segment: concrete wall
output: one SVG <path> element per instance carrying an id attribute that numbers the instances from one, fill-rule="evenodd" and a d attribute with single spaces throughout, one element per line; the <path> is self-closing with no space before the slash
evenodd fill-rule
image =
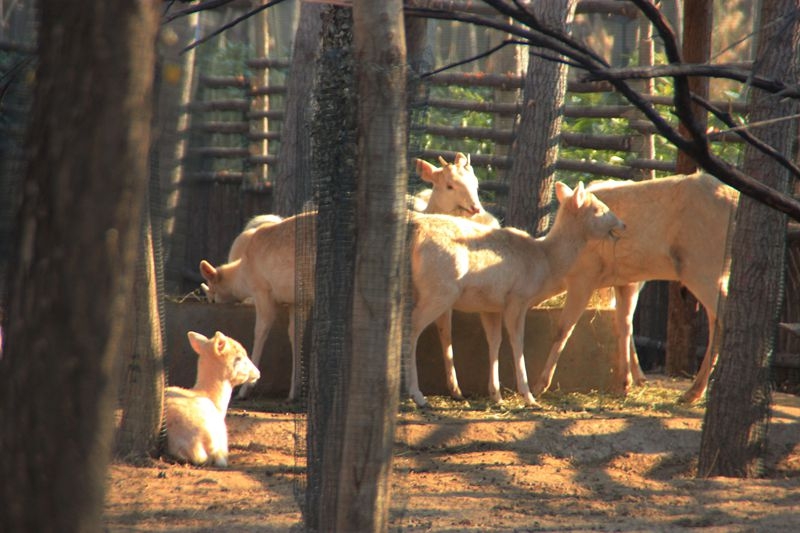
<path id="1" fill-rule="evenodd" d="M 209 336 L 218 330 L 240 341 L 248 351 L 252 349 L 254 314 L 252 306 L 213 304 L 202 302 L 167 302 L 167 353 L 170 385 L 192 386 L 195 377 L 196 359 L 186 337 L 187 331 L 194 330 Z M 561 358 L 552 387 L 567 391 L 607 390 L 612 376 L 611 356 L 614 350 L 613 321 L 612 310 L 588 310 L 580 320 Z M 461 388 L 465 395 L 486 396 L 488 381 L 488 351 L 478 315 L 455 312 L 453 327 L 455 362 Z M 288 317 L 285 309 L 279 316 L 267 340 L 260 365 L 262 377 L 255 389 L 257 395 L 280 397 L 287 394 L 291 365 L 291 355 L 287 332 Z M 526 362 L 530 383 L 534 382 L 544 364 L 557 324 L 560 309 L 535 309 L 528 312 L 526 324 L 525 345 Z M 442 357 L 435 326 L 431 326 L 421 336 L 417 353 L 421 390 L 426 394 L 446 394 Z M 505 333 L 500 356 L 500 376 L 503 388 L 515 389 L 512 355 Z"/>

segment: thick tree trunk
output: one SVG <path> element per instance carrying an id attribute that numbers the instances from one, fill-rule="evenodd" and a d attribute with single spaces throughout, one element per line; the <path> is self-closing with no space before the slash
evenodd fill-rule
<path id="1" fill-rule="evenodd" d="M 667 328 L 667 345 L 665 369 L 668 375 L 692 375 L 696 370 L 696 342 L 698 330 L 703 323 L 696 298 L 677 282 L 670 282 L 669 287 L 669 308 Z M 713 3 L 706 0 L 684 0 L 684 19 L 685 21 L 682 47 L 683 59 L 688 63 L 705 63 L 710 60 L 713 25 Z M 693 77 L 688 80 L 691 91 L 705 99 L 709 96 L 709 78 Z M 697 170 L 696 162 L 683 152 L 679 152 L 677 159 L 677 173 L 690 174 Z M 693 107 L 699 125 L 705 127 L 707 121 L 707 112 L 696 103 Z M 686 129 L 681 126 L 680 131 L 686 135 Z"/>
<path id="2" fill-rule="evenodd" d="M 732 244 L 732 261 L 728 300 L 723 313 L 724 330 L 720 360 L 712 376 L 702 435 L 698 469 L 698 476 L 717 476 L 751 477 L 760 474 L 761 459 L 765 446 L 771 396 L 769 372 L 781 303 L 786 247 L 786 216 L 743 195 L 738 208 Z M 792 16 L 797 4 L 791 0 L 763 0 L 761 16 L 761 27 L 756 64 L 761 75 L 796 83 L 798 73 L 796 59 L 800 51 L 800 33 L 796 18 Z M 773 160 L 749 147 L 745 151 L 744 171 L 770 187 L 785 193 L 789 191 L 789 173 Z M 750 102 L 750 122 L 756 122 L 796 114 L 796 102 L 754 92 Z M 759 129 L 759 137 L 792 160 L 797 131 L 797 120 L 785 120 Z"/>
<path id="3" fill-rule="evenodd" d="M 523 105 L 517 137 L 512 148 L 513 163 L 508 179 L 509 185 L 508 206 L 506 220 L 507 225 L 517 227 L 537 236 L 545 233 L 550 223 L 550 209 L 560 135 L 567 80 L 567 66 L 532 54 L 541 53 L 541 49 L 531 48 L 523 98 Z M 560 28 L 568 31 L 571 26 L 578 0 L 544 0 L 530 5 L 542 22 L 550 27 Z"/>
<path id="4" fill-rule="evenodd" d="M 357 63 L 359 155 L 358 222 L 355 280 L 353 291 L 351 370 L 346 398 L 346 416 L 338 498 L 337 531 L 386 531 L 389 517 L 391 461 L 399 391 L 405 293 L 403 283 L 406 267 L 406 146 L 405 43 L 401 0 L 382 2 L 358 0 L 354 3 L 354 55 Z"/>
<path id="5" fill-rule="evenodd" d="M 120 354 L 122 336 L 129 313 L 133 275 L 138 247 L 143 193 L 147 183 L 148 150 L 158 10 L 155 2 L 87 2 L 77 9 L 70 2 L 40 1 L 39 62 L 28 146 L 31 157 L 25 183 L 15 260 L 12 267 L 7 315 L 7 348 L 0 363 L 0 502 L 0 531 L 101 531 L 105 477 L 113 428 L 112 408 L 115 403 L 116 379 L 112 369 Z"/>
<path id="6" fill-rule="evenodd" d="M 310 3 L 301 3 L 300 18 L 295 37 L 291 67 L 288 75 L 285 117 L 281 132 L 281 141 L 278 154 L 278 167 L 274 177 L 273 213 L 286 216 L 300 212 L 304 202 L 311 198 L 311 137 L 310 132 L 311 110 L 310 101 L 317 69 L 317 61 L 320 50 L 322 23 L 321 19 L 322 5 Z"/>
<path id="7" fill-rule="evenodd" d="M 345 402 L 343 394 L 347 389 L 352 335 L 349 313 L 343 312 L 352 308 L 352 289 L 354 276 L 356 223 L 355 204 L 357 163 L 356 114 L 356 96 L 352 50 L 352 16 L 350 8 L 328 7 L 324 10 L 322 46 L 315 89 L 316 107 L 312 123 L 312 176 L 318 199 L 317 234 L 316 245 L 316 276 L 311 326 L 310 371 L 308 389 L 308 417 L 307 440 L 308 466 L 305 525 L 311 531 L 324 530 L 336 524 L 337 496 L 341 468 Z M 309 255 L 298 247 L 297 262 L 301 262 Z"/>

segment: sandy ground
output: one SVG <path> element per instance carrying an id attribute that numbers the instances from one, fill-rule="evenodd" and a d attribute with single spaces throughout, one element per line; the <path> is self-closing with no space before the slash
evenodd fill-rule
<path id="1" fill-rule="evenodd" d="M 412 532 L 501 531 L 683 531 L 701 528 L 706 532 L 767 531 L 800 531 L 800 397 L 776 393 L 763 478 L 755 479 L 695 478 L 703 407 L 675 407 L 673 401 L 689 382 L 656 378 L 621 401 L 600 395 L 545 395 L 539 412 L 513 406 L 513 400 L 498 408 L 481 401 L 455 402 L 433 398 L 433 408 L 421 411 L 405 403 L 398 424 L 394 461 L 391 530 Z M 116 463 L 110 469 L 106 513 L 107 531 L 222 532 L 301 531 L 300 496 L 305 479 L 302 449 L 295 444 L 304 440 L 304 418 L 282 402 L 262 400 L 235 405 L 228 415 L 231 451 L 229 469 L 199 468 L 158 460 L 142 467 Z"/>

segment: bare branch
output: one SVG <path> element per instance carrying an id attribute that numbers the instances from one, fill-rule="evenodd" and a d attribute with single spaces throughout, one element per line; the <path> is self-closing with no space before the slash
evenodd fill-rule
<path id="1" fill-rule="evenodd" d="M 752 75 L 751 71 L 725 65 L 701 64 L 681 64 L 658 65 L 649 67 L 638 67 L 610 68 L 603 71 L 588 73 L 580 78 L 583 81 L 592 81 L 616 79 L 647 79 L 661 77 L 692 76 L 728 79 L 750 85 L 770 93 L 780 94 L 782 96 L 796 99 L 800 98 L 800 88 L 796 85 L 789 85 L 777 80 Z"/>
<path id="2" fill-rule="evenodd" d="M 170 14 L 165 14 L 163 23 L 168 23 L 178 18 L 202 11 L 209 10 L 221 7 L 234 1 L 235 0 L 205 0 L 189 7 L 180 10 Z M 168 10 L 174 2 L 175 1 L 169 3 Z"/>
<path id="3" fill-rule="evenodd" d="M 182 49 L 181 53 L 184 53 L 217 36 L 227 30 L 248 19 L 258 13 L 282 2 L 286 0 L 272 0 L 265 4 L 257 7 L 227 23 L 222 26 L 208 35 L 197 40 L 191 43 Z M 216 0 L 208 0 L 212 2 Z M 218 0 L 222 2 L 226 0 Z"/>

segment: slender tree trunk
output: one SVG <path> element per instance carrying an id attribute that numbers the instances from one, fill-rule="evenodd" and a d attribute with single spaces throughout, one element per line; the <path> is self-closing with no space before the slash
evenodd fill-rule
<path id="1" fill-rule="evenodd" d="M 358 229 L 352 319 L 353 338 L 348 389 L 346 393 L 346 415 L 338 500 L 337 531 L 386 531 L 389 517 L 391 460 L 398 401 L 403 330 L 404 289 L 406 216 L 406 113 L 405 42 L 401 0 L 382 2 L 358 0 L 354 4 L 354 55 L 356 60 L 359 102 L 358 118 L 359 144 Z"/>
<path id="2" fill-rule="evenodd" d="M 517 137 L 511 150 L 513 161 L 508 180 L 509 192 L 506 224 L 523 229 L 536 236 L 543 234 L 549 226 L 550 209 L 555 172 L 567 82 L 567 66 L 533 54 L 544 52 L 540 49 L 531 48 L 523 98 L 523 105 Z M 551 27 L 570 30 L 578 0 L 543 0 L 530 5 L 540 20 Z"/>
<path id="3" fill-rule="evenodd" d="M 157 454 L 162 429 L 164 385 L 163 344 L 156 259 L 154 247 L 154 232 L 149 206 L 145 206 L 142 224 L 142 236 L 135 274 L 132 315 L 126 326 L 126 333 L 123 344 L 123 364 L 121 370 L 120 396 L 121 417 L 115 440 L 115 455 L 128 461 L 139 462 Z"/>
<path id="4" fill-rule="evenodd" d="M 698 476 L 716 476 L 751 477 L 759 474 L 764 450 L 771 397 L 769 370 L 781 305 L 786 247 L 786 216 L 742 195 L 737 213 L 732 245 L 732 257 L 729 296 L 723 314 L 724 330 L 720 360 L 712 376 L 702 435 L 698 469 Z M 793 0 L 763 0 L 756 67 L 759 74 L 792 83 L 797 83 L 797 58 L 800 51 L 800 31 L 794 13 L 798 5 Z M 745 152 L 744 171 L 774 189 L 786 193 L 790 191 L 788 172 L 773 160 L 748 146 Z M 794 101 L 754 92 L 750 101 L 750 123 L 797 114 L 798 106 Z M 793 160 L 797 130 L 797 119 L 780 121 L 758 129 L 759 137 Z"/>
<path id="5" fill-rule="evenodd" d="M 72 3 L 41 0 L 40 13 L 38 69 L 28 146 L 31 157 L 24 187 L 16 257 L 12 267 L 7 315 L 7 349 L 0 363 L 0 495 L 0 531 L 29 531 L 44 532 L 101 531 L 105 481 L 113 427 L 116 375 L 111 371 L 120 354 L 124 325 L 128 318 L 134 269 L 138 247 L 143 193 L 147 183 L 148 151 L 158 9 L 154 2 L 85 2 L 77 10 Z"/>
<path id="6" fill-rule="evenodd" d="M 304 202 L 311 198 L 311 170 L 310 166 L 311 138 L 310 132 L 311 110 L 310 101 L 317 69 L 317 62 L 320 51 L 322 23 L 321 18 L 323 5 L 310 3 L 301 3 L 300 18 L 295 37 L 291 68 L 288 75 L 285 117 L 281 132 L 281 141 L 278 154 L 278 167 L 274 180 L 273 213 L 286 216 L 300 212 Z"/>
<path id="7" fill-rule="evenodd" d="M 692 375 L 696 370 L 696 341 L 702 322 L 697 299 L 678 282 L 670 282 L 669 287 L 669 306 L 667 328 L 667 344 L 665 370 L 670 375 Z M 684 0 L 684 19 L 685 22 L 682 46 L 683 60 L 689 63 L 705 63 L 710 60 L 711 50 L 711 38 L 713 30 L 713 3 L 707 0 Z M 693 77 L 689 79 L 690 91 L 706 99 L 709 93 L 709 79 L 701 77 Z M 697 170 L 697 163 L 684 152 L 679 152 L 677 159 L 677 173 L 690 174 Z M 707 120 L 707 111 L 694 103 L 693 108 L 698 124 L 705 127 Z M 679 130 L 685 134 L 685 128 L 681 125 Z"/>

